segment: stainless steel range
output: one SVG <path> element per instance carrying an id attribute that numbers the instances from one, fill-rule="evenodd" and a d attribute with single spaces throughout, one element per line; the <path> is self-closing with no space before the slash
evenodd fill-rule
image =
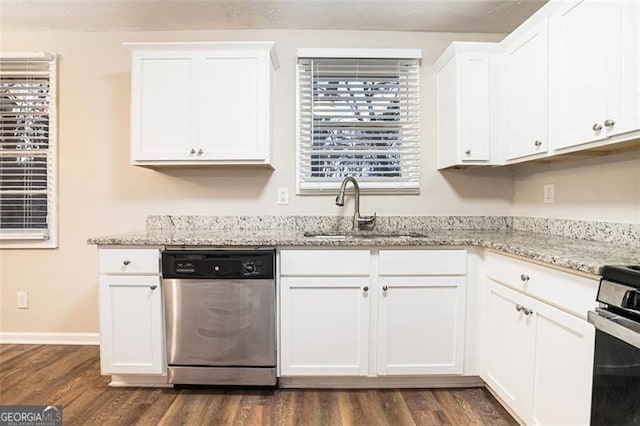
<path id="1" fill-rule="evenodd" d="M 276 384 L 276 349 L 275 250 L 167 250 L 162 253 L 162 268 L 164 292 L 168 370 L 170 383 L 200 385 L 251 385 L 270 386 Z"/>
<path id="2" fill-rule="evenodd" d="M 640 425 L 640 265 L 630 265 L 628 266 L 607 266 L 603 268 L 597 299 L 602 305 L 593 312 L 588 312 L 588 319 L 596 328 L 591 419 L 591 425 Z"/>

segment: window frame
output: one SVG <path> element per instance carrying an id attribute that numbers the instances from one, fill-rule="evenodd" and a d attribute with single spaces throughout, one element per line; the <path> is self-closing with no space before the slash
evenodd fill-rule
<path id="1" fill-rule="evenodd" d="M 57 55 L 46 52 L 22 52 L 18 53 L 0 53 L 0 61 L 29 61 L 48 62 L 49 66 L 49 120 L 47 162 L 47 238 L 42 238 L 26 233 L 12 232 L 8 229 L 0 229 L 0 249 L 31 249 L 35 248 L 46 249 L 58 247 L 58 59 Z"/>
<path id="2" fill-rule="evenodd" d="M 324 195 L 332 193 L 338 190 L 341 182 L 302 182 L 301 174 L 302 146 L 301 115 L 300 104 L 301 100 L 300 85 L 299 59 L 383 59 L 416 60 L 418 67 L 420 67 L 422 53 L 420 49 L 370 49 L 348 48 L 299 48 L 295 59 L 296 109 L 296 140 L 295 144 L 296 166 L 296 195 Z M 418 168 L 418 178 L 416 183 L 386 181 L 378 182 L 358 181 L 362 192 L 367 193 L 396 195 L 401 194 L 420 194 L 420 178 L 421 172 Z M 418 129 L 418 157 L 417 163 L 419 168 L 421 167 L 420 153 L 421 149 L 420 134 Z M 421 100 L 420 85 L 416 91 L 419 98 L 418 111 L 420 108 Z M 418 117 L 418 128 L 421 118 Z M 421 72 L 419 68 L 418 79 Z"/>

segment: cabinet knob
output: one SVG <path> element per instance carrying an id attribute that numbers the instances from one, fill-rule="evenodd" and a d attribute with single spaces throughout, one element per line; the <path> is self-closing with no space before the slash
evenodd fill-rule
<path id="1" fill-rule="evenodd" d="M 519 304 L 518 303 L 515 307 L 516 311 L 518 311 L 519 312 L 524 310 L 526 308 L 523 305 Z"/>
<path id="2" fill-rule="evenodd" d="M 369 287 L 368 286 L 364 286 L 362 290 L 363 290 L 363 292 L 367 293 L 369 291 Z"/>
<path id="3" fill-rule="evenodd" d="M 205 151 L 201 148 L 200 148 L 197 153 L 198 155 L 202 155 L 204 152 Z"/>
<path id="4" fill-rule="evenodd" d="M 196 151 L 193 147 L 190 151 L 191 156 L 192 155 L 196 153 Z"/>
<path id="5" fill-rule="evenodd" d="M 534 142 L 534 146 L 539 147 L 542 145 L 542 141 L 538 140 L 537 140 Z"/>
<path id="6" fill-rule="evenodd" d="M 123 263 L 126 267 L 127 266 L 132 262 L 129 260 L 124 260 Z"/>
<path id="7" fill-rule="evenodd" d="M 471 154 L 471 150 L 470 149 L 466 149 L 468 150 L 464 150 L 466 151 L 464 152 L 466 155 L 470 155 Z"/>
<path id="8" fill-rule="evenodd" d="M 387 285 L 383 285 L 382 290 L 386 292 L 389 289 Z"/>
<path id="9" fill-rule="evenodd" d="M 521 281 L 526 282 L 530 280 L 530 277 L 529 276 L 525 274 L 521 274 L 520 277 Z"/>
<path id="10" fill-rule="evenodd" d="M 604 127 L 598 123 L 594 123 L 596 124 L 593 124 L 592 129 L 594 131 L 599 131 Z"/>
<path id="11" fill-rule="evenodd" d="M 604 123 L 604 126 L 607 127 L 611 127 L 615 125 L 615 121 L 611 119 L 606 119 Z"/>
<path id="12" fill-rule="evenodd" d="M 151 285 L 150 288 L 151 290 L 155 290 L 157 287 L 157 285 Z"/>
<path id="13" fill-rule="evenodd" d="M 522 311 L 523 311 L 523 313 L 527 316 L 531 316 L 529 315 L 533 314 L 533 310 L 529 308 L 524 307 Z"/>

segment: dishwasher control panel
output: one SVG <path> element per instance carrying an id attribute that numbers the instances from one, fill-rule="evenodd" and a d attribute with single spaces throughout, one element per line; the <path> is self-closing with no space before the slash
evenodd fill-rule
<path id="1" fill-rule="evenodd" d="M 275 250 L 164 250 L 162 254 L 162 274 L 164 278 L 216 279 L 274 279 L 275 259 Z"/>

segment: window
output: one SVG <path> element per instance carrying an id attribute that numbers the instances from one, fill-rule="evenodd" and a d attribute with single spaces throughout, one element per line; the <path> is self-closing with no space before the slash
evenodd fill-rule
<path id="1" fill-rule="evenodd" d="M 0 54 L 0 247 L 7 248 L 57 247 L 56 221 L 57 202 L 56 185 L 56 160 L 57 145 L 56 106 L 56 59 L 52 54 L 38 54 L 12 55 Z"/>
<path id="2" fill-rule="evenodd" d="M 363 191 L 383 193 L 418 193 L 420 172 L 420 132 L 419 51 L 409 50 L 299 49 L 298 53 L 297 72 L 297 193 L 302 194 L 337 190 L 345 176 L 353 176 L 357 178 Z"/>

